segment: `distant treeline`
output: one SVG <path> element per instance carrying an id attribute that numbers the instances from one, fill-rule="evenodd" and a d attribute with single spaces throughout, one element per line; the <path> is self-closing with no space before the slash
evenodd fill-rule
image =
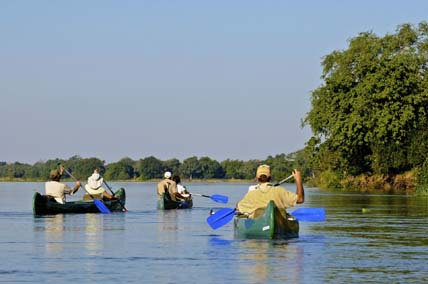
<path id="1" fill-rule="evenodd" d="M 264 160 L 252 160 L 246 161 L 229 159 L 219 162 L 208 157 L 189 157 L 181 162 L 177 159 L 161 160 L 153 156 L 148 157 L 137 160 L 133 160 L 129 158 L 123 158 L 117 162 L 106 164 L 105 161 L 95 158 L 83 158 L 79 156 L 74 156 L 67 160 L 57 159 L 37 162 L 33 165 L 17 162 L 12 163 L 0 162 L 0 179 L 5 180 L 48 180 L 50 170 L 58 168 L 59 163 L 63 164 L 77 179 L 85 180 L 92 173 L 94 168 L 99 168 L 105 179 L 110 180 L 145 180 L 158 179 L 162 178 L 165 171 L 170 171 L 174 174 L 180 175 L 182 179 L 242 179 L 247 180 L 254 179 L 255 175 L 256 169 L 260 164 L 270 164 L 273 178 L 277 180 L 281 179 L 290 174 L 293 168 L 300 168 L 307 176 L 311 171 L 304 167 L 305 163 L 302 156 L 303 152 L 296 152 L 288 155 L 280 154 L 273 157 L 269 156 Z"/>

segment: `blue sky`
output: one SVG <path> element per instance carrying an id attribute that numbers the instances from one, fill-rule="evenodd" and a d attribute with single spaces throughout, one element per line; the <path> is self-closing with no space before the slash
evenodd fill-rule
<path id="1" fill-rule="evenodd" d="M 208 156 L 219 161 L 226 159 L 263 159 L 270 155 L 292 152 L 303 148 L 312 133 L 308 127 L 301 128 L 301 121 L 310 109 L 310 92 L 321 85 L 321 59 L 334 50 L 345 49 L 349 39 L 369 30 L 380 36 L 395 32 L 397 26 L 406 23 L 416 24 L 427 19 L 428 1 L 365 0 L 355 1 L 164 1 L 34 1 L 2 0 L 0 4 L 0 134 L 0 161 L 32 163 L 57 158 L 67 159 L 74 155 L 99 158 L 111 163 L 125 157 L 136 159 L 152 156 L 162 159 Z"/>

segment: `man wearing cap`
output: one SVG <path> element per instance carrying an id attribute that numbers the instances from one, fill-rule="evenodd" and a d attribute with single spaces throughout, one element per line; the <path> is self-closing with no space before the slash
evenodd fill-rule
<path id="1" fill-rule="evenodd" d="M 175 201 L 176 199 L 176 195 L 178 192 L 176 183 L 172 180 L 171 181 L 171 176 L 172 176 L 171 172 L 168 171 L 164 173 L 164 179 L 159 182 L 157 186 L 157 191 L 158 199 L 160 199 L 161 198 L 163 193 L 165 193 L 169 195 L 171 199 Z"/>
<path id="2" fill-rule="evenodd" d="M 66 200 L 65 195 L 67 194 L 71 196 L 72 195 L 79 189 L 80 185 L 80 181 L 76 181 L 75 186 L 72 188 L 67 185 L 63 183 L 59 183 L 64 171 L 64 167 L 62 166 L 61 165 L 59 170 L 51 170 L 50 175 L 50 181 L 46 182 L 45 185 L 45 194 L 54 197 L 54 198 L 58 203 L 65 204 Z"/>
<path id="3" fill-rule="evenodd" d="M 265 209 L 270 200 L 274 201 L 276 206 L 280 209 L 281 213 L 285 218 L 286 214 L 286 209 L 304 202 L 304 191 L 300 172 L 296 168 L 292 173 L 296 183 L 296 193 L 293 193 L 280 186 L 275 186 L 270 183 L 271 177 L 269 165 L 262 165 L 257 168 L 256 176 L 258 184 L 255 186 L 254 190 L 248 192 L 241 201 L 237 204 L 237 208 L 240 213 L 246 214 L 251 218 L 257 217 L 256 211 L 260 211 L 256 209 Z"/>

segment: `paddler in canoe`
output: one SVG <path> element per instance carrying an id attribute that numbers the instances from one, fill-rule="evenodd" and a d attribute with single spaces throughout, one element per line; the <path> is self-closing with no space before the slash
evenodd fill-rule
<path id="1" fill-rule="evenodd" d="M 283 216 L 286 217 L 286 209 L 302 203 L 304 202 L 304 190 L 300 170 L 299 172 L 296 168 L 292 173 L 296 183 L 296 193 L 291 192 L 280 186 L 274 186 L 271 182 L 270 184 L 271 178 L 270 167 L 267 165 L 262 165 L 257 168 L 256 177 L 258 184 L 244 196 L 242 200 L 237 203 L 237 211 L 248 216 L 250 218 L 257 218 L 264 210 L 272 199 Z"/>
<path id="2" fill-rule="evenodd" d="M 109 193 L 106 195 L 101 192 L 99 197 L 103 200 L 96 198 L 91 194 L 89 196 L 91 200 L 66 201 L 65 195 L 74 195 L 81 186 L 81 182 L 69 174 L 61 164 L 58 170 L 52 170 L 50 173 L 50 181 L 45 183 L 45 196 L 35 191 L 33 198 L 33 213 L 36 215 L 40 215 L 66 213 L 109 213 L 115 211 L 128 211 L 124 206 L 126 199 L 125 189 L 121 188 L 108 198 Z M 68 174 L 76 180 L 75 186 L 72 188 L 60 182 L 60 180 L 64 172 Z M 105 185 L 111 190 L 107 184 Z M 85 187 L 85 191 L 89 188 Z"/>
<path id="3" fill-rule="evenodd" d="M 92 196 L 93 198 L 102 199 L 115 199 L 117 198 L 113 195 L 108 193 L 102 185 L 104 181 L 102 176 L 99 173 L 99 168 L 95 168 L 92 175 L 88 177 L 88 181 L 85 187 L 86 192 L 83 197 L 83 200 L 92 200 Z"/>
<path id="4" fill-rule="evenodd" d="M 75 186 L 72 188 L 65 184 L 60 182 L 60 180 L 64 172 L 64 168 L 62 165 L 57 169 L 51 170 L 49 175 L 50 181 L 45 183 L 45 194 L 54 198 L 58 203 L 65 204 L 66 202 L 66 195 L 72 196 L 77 192 L 81 185 L 80 181 L 78 179 L 75 183 Z"/>
<path id="5" fill-rule="evenodd" d="M 164 173 L 164 178 L 157 185 L 158 207 L 160 209 L 181 209 L 192 208 L 193 204 L 191 195 L 181 194 L 178 191 L 177 184 L 172 178 L 172 173 L 168 171 Z"/>
<path id="6" fill-rule="evenodd" d="M 269 165 L 262 165 L 257 168 L 256 177 L 258 184 L 251 189 L 237 205 L 237 211 L 240 213 L 235 217 L 234 224 L 234 233 L 236 238 L 253 238 L 274 239 L 278 238 L 283 239 L 294 238 L 298 237 L 299 231 L 299 223 L 297 219 L 287 213 L 286 209 L 304 201 L 304 191 L 300 171 L 294 170 L 291 176 L 295 178 L 297 187 L 295 194 L 283 188 L 278 186 L 279 184 L 274 185 L 270 183 L 271 177 Z"/>
<path id="7" fill-rule="evenodd" d="M 183 197 L 187 199 L 189 199 L 191 196 L 189 192 L 187 191 L 186 187 L 181 184 L 181 179 L 178 175 L 174 175 L 172 179 L 176 184 L 177 186 L 177 192 Z"/>

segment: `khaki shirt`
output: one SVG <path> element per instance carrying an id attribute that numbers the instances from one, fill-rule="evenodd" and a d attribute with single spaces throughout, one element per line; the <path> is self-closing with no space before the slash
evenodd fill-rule
<path id="1" fill-rule="evenodd" d="M 266 207 L 270 200 L 273 200 L 275 204 L 280 210 L 284 218 L 286 213 L 285 209 L 296 206 L 298 195 L 278 186 L 276 187 L 269 183 L 264 183 L 256 186 L 255 190 L 248 192 L 241 201 L 237 205 L 239 212 L 246 214 L 248 214 L 250 218 L 255 218 L 254 214 L 257 209 L 267 208 Z"/>
<path id="2" fill-rule="evenodd" d="M 163 180 L 159 182 L 157 186 L 157 190 L 158 198 L 160 198 L 164 192 L 168 192 L 172 200 L 176 200 L 175 197 L 175 193 L 177 193 L 178 192 L 176 183 L 173 181 L 169 179 L 163 179 Z"/>
<path id="3" fill-rule="evenodd" d="M 55 181 L 49 181 L 45 183 L 45 194 L 48 195 L 53 196 L 58 203 L 65 204 L 66 201 L 65 196 L 66 194 L 71 195 L 73 195 L 73 189 L 65 184 Z"/>

